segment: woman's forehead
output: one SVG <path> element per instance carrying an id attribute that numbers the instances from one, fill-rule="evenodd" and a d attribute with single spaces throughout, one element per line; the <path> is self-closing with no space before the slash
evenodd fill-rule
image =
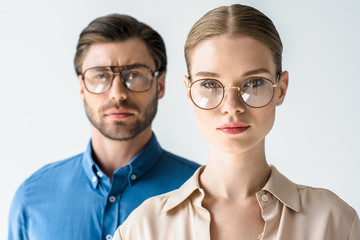
<path id="1" fill-rule="evenodd" d="M 269 48 L 258 40 L 247 36 L 238 36 L 230 37 L 222 35 L 220 36 L 213 37 L 204 41 L 194 48 L 190 59 L 191 61 L 191 76 L 202 72 L 214 73 L 219 74 L 230 71 L 242 72 L 244 73 L 258 69 L 264 69 L 275 74 L 275 69 L 276 69 L 273 57 Z"/>

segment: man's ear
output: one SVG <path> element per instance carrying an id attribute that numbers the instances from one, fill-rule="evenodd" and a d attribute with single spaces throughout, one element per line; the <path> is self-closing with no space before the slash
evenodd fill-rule
<path id="1" fill-rule="evenodd" d="M 183 81 L 186 89 L 187 97 L 190 101 L 190 93 L 189 89 L 190 85 L 190 81 L 188 77 L 189 76 L 183 76 Z"/>
<path id="2" fill-rule="evenodd" d="M 80 86 L 80 96 L 83 101 L 84 101 L 84 93 L 85 89 L 84 82 L 81 75 L 78 75 L 79 82 Z"/>
<path id="3" fill-rule="evenodd" d="M 282 104 L 285 98 L 288 86 L 289 80 L 289 73 L 287 71 L 283 71 L 285 72 L 282 72 L 279 78 L 279 91 L 280 89 L 278 96 L 277 94 L 276 105 L 278 106 Z"/>
<path id="4" fill-rule="evenodd" d="M 158 93 L 158 99 L 160 99 L 164 96 L 165 92 L 165 82 L 166 72 L 164 72 L 158 77 L 157 81 L 158 87 L 157 89 Z"/>

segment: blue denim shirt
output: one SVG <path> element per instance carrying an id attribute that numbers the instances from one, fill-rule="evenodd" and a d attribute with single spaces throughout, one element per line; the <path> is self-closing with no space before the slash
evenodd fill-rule
<path id="1" fill-rule="evenodd" d="M 9 218 L 9 232 L 8 239 L 59 240 L 83 239 L 90 240 L 110 240 L 117 227 L 124 222 L 130 213 L 146 199 L 152 196 L 157 195 L 179 188 L 195 171 L 199 166 L 198 164 L 172 154 L 162 149 L 153 133 L 151 139 L 140 153 L 127 165 L 114 172 L 112 182 L 101 170 L 92 158 L 91 139 L 88 145 L 87 150 L 83 153 L 65 160 L 46 165 L 31 176 L 20 186 L 16 193 L 11 206 Z"/>

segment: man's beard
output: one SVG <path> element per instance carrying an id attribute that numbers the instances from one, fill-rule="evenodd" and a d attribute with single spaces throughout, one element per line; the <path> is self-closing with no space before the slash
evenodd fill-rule
<path id="1" fill-rule="evenodd" d="M 142 132 L 149 126 L 150 126 L 156 114 L 157 110 L 158 98 L 156 94 L 146 107 L 141 111 L 136 105 L 131 103 L 127 100 L 116 102 L 110 102 L 101 107 L 98 111 L 98 120 L 94 111 L 95 110 L 90 107 L 85 98 L 84 103 L 85 111 L 88 118 L 92 125 L 104 136 L 112 140 L 123 141 L 129 140 L 134 138 Z M 139 117 L 142 119 L 137 119 L 132 123 L 130 124 L 125 121 L 116 121 L 110 124 L 105 122 L 102 118 L 104 115 L 104 111 L 113 108 L 122 108 L 130 110 L 134 110 L 138 113 L 140 113 Z"/>

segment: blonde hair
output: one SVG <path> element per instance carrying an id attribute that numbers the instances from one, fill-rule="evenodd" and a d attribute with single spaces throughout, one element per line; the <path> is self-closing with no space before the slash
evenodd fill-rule
<path id="1" fill-rule="evenodd" d="M 188 34 L 184 49 L 187 68 L 190 77 L 191 63 L 191 54 L 195 47 L 204 41 L 214 36 L 225 35 L 229 36 L 244 35 L 251 37 L 261 42 L 269 48 L 273 56 L 274 62 L 276 65 L 276 70 L 279 74 L 282 70 L 282 56 L 283 46 L 279 35 L 273 23 L 266 15 L 254 8 L 239 4 L 235 4 L 230 6 L 224 6 L 213 9 L 207 13 L 195 23 Z"/>

